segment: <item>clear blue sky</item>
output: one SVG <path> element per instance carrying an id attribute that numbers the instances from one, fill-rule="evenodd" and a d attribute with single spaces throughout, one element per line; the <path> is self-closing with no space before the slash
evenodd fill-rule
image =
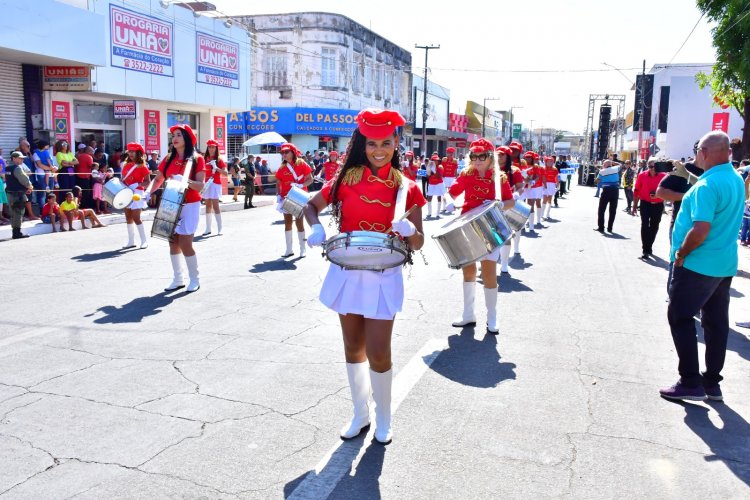
<path id="1" fill-rule="evenodd" d="M 484 97 L 502 97 L 491 105 L 499 109 L 522 105 L 516 112 L 516 121 L 528 126 L 534 119 L 534 128 L 542 126 L 581 132 L 585 126 L 588 95 L 592 93 L 627 94 L 627 108 L 632 109 L 633 93 L 627 78 L 601 64 L 605 62 L 620 68 L 633 81 L 645 58 L 648 68 L 653 64 L 669 63 L 701 16 L 692 0 L 631 0 L 627 2 L 608 2 L 593 0 L 550 1 L 546 0 L 451 2 L 452 9 L 434 9 L 433 3 L 384 0 L 377 2 L 310 0 L 279 1 L 262 3 L 243 0 L 211 0 L 221 12 L 233 15 L 317 11 L 342 13 L 412 53 L 414 71 L 422 73 L 424 64 L 424 51 L 415 49 L 413 45 L 440 44 L 440 50 L 431 50 L 429 55 L 430 79 L 451 89 L 451 111 L 464 113 L 466 100 L 482 101 Z M 703 18 L 672 63 L 709 63 L 715 60 L 709 26 Z M 602 72 L 572 73 L 518 73 L 524 70 L 609 70 Z"/>

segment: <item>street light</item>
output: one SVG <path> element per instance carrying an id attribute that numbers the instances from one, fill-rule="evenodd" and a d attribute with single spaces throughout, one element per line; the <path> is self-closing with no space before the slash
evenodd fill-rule
<path id="1" fill-rule="evenodd" d="M 508 109 L 510 109 L 510 139 L 512 142 L 513 138 L 513 127 L 514 119 L 513 110 L 516 109 L 521 109 L 524 107 L 522 106 L 512 106 Z M 521 139 L 520 135 L 518 139 Z"/>
<path id="2" fill-rule="evenodd" d="M 483 101 L 483 109 L 482 120 L 481 135 L 484 139 L 485 133 L 486 110 L 486 102 L 489 101 L 497 101 L 502 100 L 499 98 L 484 98 Z"/>

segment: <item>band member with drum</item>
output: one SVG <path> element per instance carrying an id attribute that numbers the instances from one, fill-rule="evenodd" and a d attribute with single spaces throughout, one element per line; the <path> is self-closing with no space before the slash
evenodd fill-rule
<path id="1" fill-rule="evenodd" d="M 322 245 L 326 239 L 325 231 L 317 215 L 329 204 L 341 232 L 366 231 L 385 233 L 391 230 L 405 240 L 410 250 L 419 250 L 424 244 L 420 208 L 427 203 L 416 184 L 401 173 L 398 151 L 399 139 L 396 128 L 404 125 L 405 120 L 396 110 L 366 109 L 357 115 L 358 128 L 353 132 L 346 160 L 339 175 L 312 198 L 305 208 L 305 215 L 313 230 L 307 242 L 311 246 Z M 341 429 L 341 439 L 353 439 L 370 425 L 368 402 L 371 387 L 375 406 L 375 440 L 383 444 L 391 442 L 391 394 L 392 380 L 391 339 L 395 316 L 403 307 L 404 289 L 401 265 L 381 271 L 359 270 L 345 270 L 331 263 L 320 293 L 320 302 L 338 313 L 343 335 L 347 371 L 354 409 L 353 419 Z M 395 214 L 399 200 L 404 201 L 403 207 L 416 207 L 405 219 Z"/>
<path id="2" fill-rule="evenodd" d="M 430 158 L 427 167 L 427 171 L 428 183 L 427 188 L 428 218 L 432 218 L 432 199 L 437 196 L 437 202 L 436 217 L 439 218 L 439 214 L 445 207 L 444 196 L 446 191 L 443 179 L 443 169 L 440 163 L 441 160 L 438 154 L 433 154 Z"/>
<path id="3" fill-rule="evenodd" d="M 450 188 L 453 184 L 458 171 L 458 162 L 455 158 L 456 149 L 453 147 L 449 147 L 445 150 L 447 156 L 442 159 L 441 165 L 443 169 L 443 180 L 446 190 Z M 452 214 L 452 212 L 447 212 L 447 210 L 442 210 L 448 214 Z"/>
<path id="4" fill-rule="evenodd" d="M 127 159 L 122 168 L 122 181 L 135 193 L 134 200 L 130 205 L 123 210 L 125 215 L 128 240 L 123 249 L 135 248 L 135 228 L 137 228 L 140 239 L 140 249 L 148 248 L 148 241 L 145 229 L 141 220 L 141 211 L 147 207 L 145 196 L 145 191 L 150 180 L 150 173 L 145 156 L 145 150 L 141 144 L 133 142 L 127 144 Z"/>
<path id="5" fill-rule="evenodd" d="M 283 200 L 292 188 L 296 187 L 308 191 L 307 186 L 313 183 L 312 169 L 302 158 L 296 146 L 290 143 L 283 143 L 280 149 L 283 160 L 276 173 L 277 201 L 280 209 Z M 286 250 L 282 257 L 286 258 L 294 255 L 292 248 L 293 243 L 292 230 L 292 215 L 284 212 Z M 300 257 L 304 257 L 306 253 L 305 248 L 305 237 L 304 222 L 301 216 L 294 221 L 296 226 L 300 251 Z"/>
<path id="6" fill-rule="evenodd" d="M 519 193 L 519 198 L 523 188 L 524 180 L 519 168 L 513 166 L 512 151 L 508 146 L 499 146 L 495 151 L 499 168 L 509 181 L 514 193 Z M 500 254 L 501 273 L 508 273 L 511 247 L 508 243 L 502 246 Z M 514 231 L 512 239 L 515 250 L 515 254 L 520 254 L 520 240 L 521 236 L 520 231 Z"/>
<path id="7" fill-rule="evenodd" d="M 178 124 L 170 127 L 172 151 L 162 161 L 158 168 L 151 191 L 156 191 L 166 179 L 182 180 L 187 168 L 190 168 L 190 175 L 188 179 L 185 200 L 173 237 L 169 244 L 170 248 L 170 257 L 174 275 L 172 283 L 164 290 L 170 292 L 184 287 L 183 275 L 180 260 L 180 253 L 184 256 L 188 271 L 189 281 L 186 292 L 194 292 L 200 288 L 198 265 L 197 257 L 193 248 L 193 237 L 198 225 L 200 212 L 201 191 L 207 174 L 204 158 L 195 152 L 197 138 L 191 127 L 185 124 Z"/>
<path id="8" fill-rule="evenodd" d="M 542 212 L 539 219 L 544 218 L 549 219 L 552 202 L 554 196 L 557 191 L 559 171 L 555 166 L 555 158 L 550 156 L 545 156 L 544 161 L 545 165 L 543 170 L 544 188 L 542 204 Z"/>
<path id="9" fill-rule="evenodd" d="M 341 166 L 338 161 L 338 152 L 334 150 L 330 152 L 328 160 L 323 164 L 324 179 L 327 182 L 333 179 L 339 170 Z"/>
<path id="10" fill-rule="evenodd" d="M 517 196 L 513 192 L 507 176 L 499 171 L 496 164 L 493 144 L 483 138 L 470 143 L 469 166 L 463 170 L 449 190 L 449 194 L 454 198 L 464 193 L 463 213 L 475 208 L 488 201 L 501 200 L 503 210 L 514 207 Z M 496 310 L 498 293 L 496 268 L 502 245 L 479 259 L 484 287 L 484 294 L 487 311 L 487 332 L 494 335 L 499 333 Z M 463 313 L 461 318 L 451 324 L 455 327 L 476 326 L 476 319 L 474 308 L 477 267 L 474 261 L 462 268 L 463 278 Z M 496 175 L 500 175 L 500 196 L 496 196 Z"/>
<path id="11" fill-rule="evenodd" d="M 211 215 L 213 213 L 216 219 L 217 225 L 217 235 L 222 235 L 222 224 L 221 211 L 218 203 L 222 193 L 222 183 L 221 178 L 228 175 L 227 165 L 220 156 L 219 151 L 219 143 L 212 139 L 207 141 L 206 151 L 204 155 L 207 171 L 207 186 L 203 195 L 205 202 L 205 210 L 206 226 L 203 236 L 207 236 L 211 234 L 212 230 Z"/>
<path id="12" fill-rule="evenodd" d="M 535 232 L 535 217 L 538 217 L 537 224 L 541 224 L 541 216 L 536 214 L 541 214 L 542 182 L 542 173 L 540 168 L 535 164 L 538 157 L 536 153 L 532 151 L 528 151 L 523 155 L 523 159 L 527 162 L 526 169 L 521 168 L 526 172 L 526 198 L 531 208 L 531 212 L 527 223 L 529 231 Z"/>

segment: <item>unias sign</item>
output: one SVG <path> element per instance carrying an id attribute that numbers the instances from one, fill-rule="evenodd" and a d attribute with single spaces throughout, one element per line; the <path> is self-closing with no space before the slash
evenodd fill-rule
<path id="1" fill-rule="evenodd" d="M 196 35 L 197 51 L 197 71 L 196 78 L 199 83 L 239 89 L 239 44 L 218 38 L 198 31 Z"/>
<path id="2" fill-rule="evenodd" d="M 173 24 L 164 21 L 116 6 L 110 4 L 111 58 L 111 65 L 129 70 L 149 73 L 166 76 L 173 76 Z"/>

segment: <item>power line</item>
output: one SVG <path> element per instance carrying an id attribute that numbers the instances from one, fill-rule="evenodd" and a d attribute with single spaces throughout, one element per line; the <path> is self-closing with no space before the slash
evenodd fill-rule
<path id="1" fill-rule="evenodd" d="M 721 36 L 725 34 L 729 31 L 746 17 L 750 14 L 750 5 L 748 5 L 748 7 L 743 14 L 739 14 L 742 16 L 734 22 L 731 26 L 724 30 L 720 33 L 717 34 L 717 36 Z"/>
<path id="2" fill-rule="evenodd" d="M 686 38 L 667 64 L 668 65 L 672 63 L 672 62 L 676 57 L 685 45 L 692 35 L 700 22 L 703 18 L 705 14 L 703 12 L 695 24 L 690 32 Z"/>

